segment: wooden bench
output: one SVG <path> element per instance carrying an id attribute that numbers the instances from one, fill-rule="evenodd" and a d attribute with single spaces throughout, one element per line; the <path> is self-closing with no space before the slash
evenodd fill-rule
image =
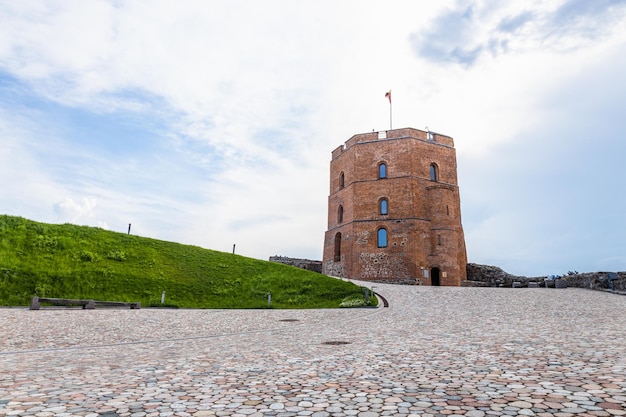
<path id="1" fill-rule="evenodd" d="M 123 302 L 88 300 L 67 299 L 57 298 L 42 298 L 35 296 L 31 299 L 30 310 L 40 310 L 40 303 L 47 303 L 59 306 L 82 306 L 83 309 L 94 309 L 98 306 L 103 307 L 128 307 L 131 309 L 141 309 L 141 303 L 137 302 Z"/>

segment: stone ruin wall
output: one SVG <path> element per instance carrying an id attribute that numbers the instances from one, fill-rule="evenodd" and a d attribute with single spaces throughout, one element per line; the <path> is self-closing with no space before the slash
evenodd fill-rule
<path id="1" fill-rule="evenodd" d="M 594 272 L 592 273 L 579 273 L 560 277 L 565 280 L 566 280 L 569 287 L 584 288 L 598 290 L 605 290 L 610 288 L 606 280 L 607 272 Z M 617 280 L 614 281 L 615 290 L 619 292 L 626 292 L 626 272 L 617 272 Z"/>
<path id="2" fill-rule="evenodd" d="M 280 263 L 292 266 L 311 271 L 319 273 L 323 272 L 322 271 L 322 262 L 313 260 L 296 258 L 290 258 L 290 257 L 275 255 L 277 256 L 271 256 L 269 259 L 270 262 Z"/>
<path id="3" fill-rule="evenodd" d="M 527 287 L 529 282 L 537 282 L 540 288 L 545 286 L 546 276 L 535 277 L 517 276 L 506 272 L 500 268 L 493 266 L 467 263 L 467 280 L 462 282 L 462 286 L 485 287 L 512 287 L 513 282 L 519 282 L 522 287 Z M 609 289 L 609 285 L 606 280 L 607 272 L 594 272 L 592 273 L 574 273 L 562 276 L 559 278 L 566 281 L 568 287 L 583 288 L 597 290 L 605 290 Z M 626 272 L 617 272 L 618 279 L 614 282 L 615 290 L 619 292 L 626 292 Z"/>
<path id="4" fill-rule="evenodd" d="M 490 287 L 511 287 L 514 282 L 521 282 L 523 286 L 527 286 L 529 281 L 542 282 L 542 284 L 545 277 L 535 277 L 517 276 L 506 272 L 498 267 L 487 265 L 468 263 L 466 269 L 467 279 L 460 284 L 463 286 L 475 286 Z"/>

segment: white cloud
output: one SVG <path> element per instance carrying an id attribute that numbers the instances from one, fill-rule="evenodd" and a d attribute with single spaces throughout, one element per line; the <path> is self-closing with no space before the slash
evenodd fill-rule
<path id="1" fill-rule="evenodd" d="M 623 20 L 626 15 L 626 2 L 605 0 L 592 2 L 577 0 L 553 1 L 534 1 L 515 4 L 511 2 L 469 0 L 458 2 L 456 7 L 442 12 L 436 18 L 433 24 L 414 33 L 412 37 L 413 46 L 419 55 L 436 62 L 452 62 L 471 67 L 482 57 L 489 56 L 497 57 L 511 53 L 542 50 L 554 53 L 567 53 L 589 47 L 610 37 L 617 31 L 623 30 Z"/>
<path id="2" fill-rule="evenodd" d="M 95 213 L 94 213 L 97 203 L 94 198 L 84 197 L 77 201 L 71 198 L 66 198 L 62 201 L 54 205 L 54 211 L 58 219 L 58 222 L 63 223 L 84 224 L 84 220 L 93 217 Z"/>

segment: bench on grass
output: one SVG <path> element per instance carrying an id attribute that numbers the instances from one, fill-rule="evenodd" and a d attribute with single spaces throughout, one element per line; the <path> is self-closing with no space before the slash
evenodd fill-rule
<path id="1" fill-rule="evenodd" d="M 132 309 L 141 309 L 141 303 L 137 302 L 123 302 L 88 300 L 67 299 L 57 298 L 44 298 L 35 296 L 31 299 L 30 310 L 39 310 L 41 302 L 60 306 L 82 306 L 83 309 L 94 309 L 98 306 L 103 307 L 124 307 Z"/>

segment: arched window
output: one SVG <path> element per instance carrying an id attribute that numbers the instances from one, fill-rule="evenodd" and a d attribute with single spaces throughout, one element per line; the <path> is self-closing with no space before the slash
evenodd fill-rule
<path id="1" fill-rule="evenodd" d="M 338 223 L 343 223 L 343 220 L 344 210 L 342 205 L 341 204 L 338 208 Z"/>
<path id="2" fill-rule="evenodd" d="M 381 179 L 387 178 L 387 168 L 386 163 L 380 163 L 378 167 L 378 178 Z"/>
<path id="3" fill-rule="evenodd" d="M 379 228 L 377 232 L 377 244 L 378 248 L 383 248 L 387 247 L 388 243 L 387 242 L 387 230 L 384 228 Z"/>
<path id="4" fill-rule="evenodd" d="M 340 189 L 345 187 L 345 176 L 343 172 L 341 172 L 339 176 L 339 185 Z"/>
<path id="5" fill-rule="evenodd" d="M 336 233 L 335 237 L 334 248 L 334 261 L 337 262 L 341 260 L 341 233 Z"/>
<path id="6" fill-rule="evenodd" d="M 382 198 L 379 202 L 379 214 L 382 215 L 387 215 L 388 213 L 388 201 L 386 198 Z"/>
<path id="7" fill-rule="evenodd" d="M 438 181 L 438 168 L 436 164 L 434 163 L 433 162 L 430 166 L 430 180 L 433 181 Z"/>

